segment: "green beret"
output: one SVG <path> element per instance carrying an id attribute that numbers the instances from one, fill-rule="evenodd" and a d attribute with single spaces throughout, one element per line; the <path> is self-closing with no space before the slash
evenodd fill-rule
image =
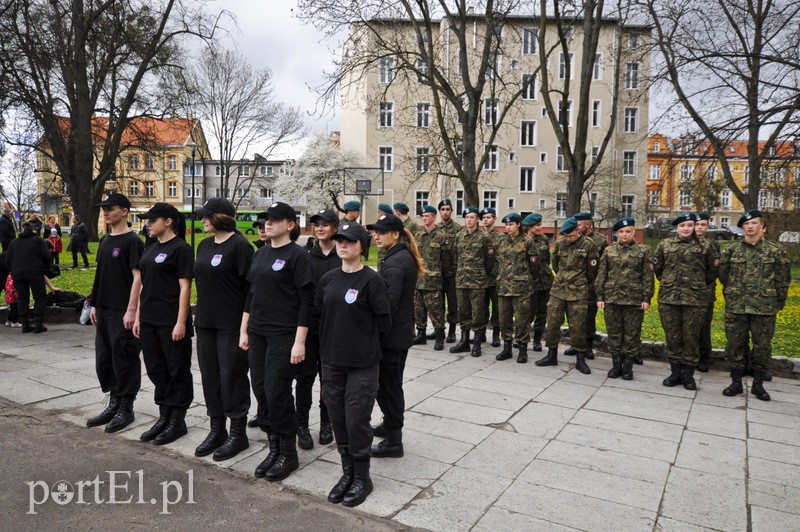
<path id="1" fill-rule="evenodd" d="M 485 214 L 490 214 L 495 217 L 496 217 L 496 213 L 497 214 L 495 209 L 491 207 L 486 207 L 480 211 L 480 215 L 481 219 Z"/>
<path id="2" fill-rule="evenodd" d="M 360 201 L 352 200 L 347 202 L 343 205 L 344 212 L 346 213 L 352 211 L 360 211 L 361 209 L 361 205 Z"/>
<path id="3" fill-rule="evenodd" d="M 696 215 L 698 221 L 701 220 L 710 221 L 711 219 L 709 214 L 705 212 L 701 212 Z"/>
<path id="4" fill-rule="evenodd" d="M 626 217 L 621 219 L 614 224 L 613 229 L 614 231 L 618 231 L 620 229 L 624 227 L 633 227 L 635 224 L 635 218 Z"/>
<path id="5" fill-rule="evenodd" d="M 756 209 L 752 209 L 743 214 L 740 218 L 737 225 L 740 229 L 746 221 L 757 218 L 762 218 L 763 221 L 763 216 L 760 210 Z"/>
<path id="6" fill-rule="evenodd" d="M 388 214 L 392 214 L 393 216 L 394 212 L 392 206 L 387 203 L 380 203 L 378 206 L 378 210 L 383 213 Z"/>
<path id="7" fill-rule="evenodd" d="M 563 235 L 569 234 L 576 230 L 578 225 L 576 220 L 573 216 L 572 218 L 568 218 L 563 222 L 561 227 L 559 233 Z"/>
<path id="8" fill-rule="evenodd" d="M 502 222 L 503 223 L 515 222 L 519 224 L 521 224 L 522 220 L 521 215 L 517 213 L 510 213 L 503 217 Z"/>
<path id="9" fill-rule="evenodd" d="M 452 202 L 449 198 L 445 198 L 440 201 L 438 205 L 438 208 L 440 208 L 444 206 L 451 206 L 452 208 Z"/>
<path id="10" fill-rule="evenodd" d="M 521 225 L 530 226 L 534 226 L 542 221 L 542 214 L 531 213 L 526 216 L 523 220 Z"/>
<path id="11" fill-rule="evenodd" d="M 572 217 L 573 219 L 577 221 L 591 221 L 593 218 L 591 213 L 589 212 L 580 212 L 576 214 Z"/>
<path id="12" fill-rule="evenodd" d="M 696 222 L 697 218 L 696 214 L 692 212 L 685 212 L 676 217 L 672 222 L 672 226 L 676 226 L 684 222 L 691 221 Z"/>
<path id="13" fill-rule="evenodd" d="M 393 208 L 398 211 L 399 211 L 404 214 L 408 214 L 410 210 L 407 204 L 402 202 L 398 202 L 393 205 Z"/>
<path id="14" fill-rule="evenodd" d="M 432 205 L 429 204 L 424 206 L 420 209 L 420 214 L 429 213 L 436 214 L 438 213 L 437 209 L 432 206 Z"/>
<path id="15" fill-rule="evenodd" d="M 469 206 L 464 209 L 462 213 L 462 217 L 466 218 L 467 214 L 473 213 L 478 214 L 479 214 L 479 210 L 475 207 Z"/>

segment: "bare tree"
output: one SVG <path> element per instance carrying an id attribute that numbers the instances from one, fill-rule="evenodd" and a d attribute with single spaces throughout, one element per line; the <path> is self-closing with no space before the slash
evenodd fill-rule
<path id="1" fill-rule="evenodd" d="M 756 208 L 764 181 L 763 166 L 771 166 L 784 143 L 779 139 L 794 138 L 800 131 L 798 112 L 800 108 L 800 33 L 796 22 L 800 14 L 800 3 L 777 0 L 680 0 L 669 2 L 646 0 L 645 5 L 653 21 L 658 49 L 658 74 L 675 92 L 675 98 L 685 112 L 686 124 L 706 138 L 721 167 L 725 185 L 747 209 Z M 741 187 L 734 178 L 730 161 L 739 155 L 728 153 L 729 142 L 742 138 L 747 144 L 749 179 L 746 187 Z"/>
<path id="2" fill-rule="evenodd" d="M 8 153 L 3 165 L 3 174 L 0 183 L 0 188 L 6 201 L 11 204 L 14 209 L 20 212 L 29 212 L 36 206 L 37 194 L 37 187 L 35 171 L 31 150 L 25 148 L 12 150 Z"/>
<path id="3" fill-rule="evenodd" d="M 189 38 L 209 39 L 213 36 L 220 16 L 206 16 L 201 0 L 165 0 L 156 4 L 145 0 L 107 0 L 103 2 L 88 2 L 84 0 L 9 0 L 0 18 L 0 70 L 6 74 L 7 97 L 18 112 L 30 118 L 33 128 L 24 138 L 8 138 L 11 143 L 28 144 L 52 157 L 57 173 L 70 190 L 74 208 L 96 236 L 99 209 L 95 207 L 102 195 L 106 181 L 112 178 L 124 131 L 134 116 L 159 116 L 169 112 L 169 103 L 164 100 L 156 82 L 158 76 L 172 65 Z M 98 114 L 108 118 L 100 128 L 93 118 Z"/>

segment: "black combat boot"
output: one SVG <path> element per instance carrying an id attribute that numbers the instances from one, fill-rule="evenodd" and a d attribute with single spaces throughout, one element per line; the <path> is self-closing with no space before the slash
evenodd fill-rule
<path id="1" fill-rule="evenodd" d="M 589 360 L 593 360 L 595 358 L 592 347 L 588 347 L 587 351 L 584 353 L 585 359 Z"/>
<path id="2" fill-rule="evenodd" d="M 318 440 L 321 445 L 326 445 L 330 444 L 333 440 L 333 436 L 332 427 L 330 422 L 327 418 L 327 415 L 322 415 L 321 418 Z"/>
<path id="3" fill-rule="evenodd" d="M 255 428 L 258 427 L 258 421 L 257 416 L 254 416 L 247 421 L 247 427 L 251 428 Z"/>
<path id="4" fill-rule="evenodd" d="M 540 367 L 547 366 L 556 366 L 558 363 L 557 356 L 558 352 L 557 347 L 549 347 L 547 355 L 539 360 L 535 361 L 535 365 Z"/>
<path id="5" fill-rule="evenodd" d="M 268 438 L 268 442 L 269 450 L 268 454 L 262 462 L 257 467 L 253 475 L 258 478 L 263 478 L 267 472 L 277 460 L 280 453 L 280 449 L 281 441 L 277 435 L 271 430 L 267 430 Z"/>
<path id="6" fill-rule="evenodd" d="M 33 331 L 33 329 L 30 325 L 29 318 L 29 312 L 20 311 L 19 322 L 22 326 L 21 331 L 23 333 L 29 333 Z"/>
<path id="7" fill-rule="evenodd" d="M 107 424 L 115 416 L 119 406 L 119 397 L 113 392 L 111 391 L 107 405 L 101 413 L 88 419 L 86 423 L 86 427 L 94 427 Z"/>
<path id="8" fill-rule="evenodd" d="M 578 353 L 577 352 L 573 347 L 569 347 L 564 353 L 565 356 L 574 356 Z"/>
<path id="9" fill-rule="evenodd" d="M 538 332 L 534 332 L 533 343 L 533 351 L 537 352 L 541 352 L 542 350 L 541 340 L 542 334 Z"/>
<path id="10" fill-rule="evenodd" d="M 454 353 L 469 352 L 471 343 L 470 334 L 470 330 L 467 328 L 462 328 L 460 338 L 458 343 L 449 349 L 449 352 Z M 478 334 L 478 341 L 480 338 Z"/>
<path id="11" fill-rule="evenodd" d="M 349 507 L 354 507 L 359 505 L 364 502 L 373 489 L 373 485 L 369 474 L 370 466 L 369 457 L 365 460 L 361 461 L 354 461 L 353 466 L 353 480 L 347 492 L 342 500 L 343 505 Z"/>
<path id="12" fill-rule="evenodd" d="M 274 464 L 267 471 L 265 475 L 266 480 L 273 482 L 282 480 L 288 477 L 291 473 L 299 468 L 299 462 L 295 444 L 296 438 L 295 434 L 290 436 L 280 436 L 280 454 Z"/>
<path id="13" fill-rule="evenodd" d="M 435 330 L 434 332 L 426 334 L 426 339 L 434 339 L 435 337 Z"/>
<path id="14" fill-rule="evenodd" d="M 472 358 L 473 357 L 480 357 L 482 354 L 482 348 L 480 339 L 479 339 L 476 334 L 476 338 L 473 341 L 471 353 Z"/>
<path id="15" fill-rule="evenodd" d="M 445 334 L 443 329 L 439 329 L 435 331 L 435 335 L 434 350 L 437 351 L 442 351 L 444 348 Z"/>
<path id="16" fill-rule="evenodd" d="M 618 354 L 612 354 L 612 368 L 608 372 L 607 377 L 615 379 L 620 377 L 622 373 L 622 356 Z"/>
<path id="17" fill-rule="evenodd" d="M 48 331 L 47 327 L 43 324 L 43 316 L 36 316 L 35 321 L 35 323 L 32 329 L 33 333 L 40 333 Z"/>
<path id="18" fill-rule="evenodd" d="M 447 333 L 446 342 L 449 343 L 453 343 L 456 341 L 455 334 L 456 324 L 452 322 L 449 326 L 448 335 Z"/>
<path id="19" fill-rule="evenodd" d="M 154 439 L 165 429 L 169 422 L 171 414 L 171 410 L 170 407 L 163 405 L 159 405 L 159 417 L 150 429 L 141 434 L 140 440 L 144 442 L 148 442 Z"/>
<path id="20" fill-rule="evenodd" d="M 354 472 L 353 469 L 353 461 L 346 448 L 339 450 L 341 458 L 343 475 L 329 493 L 328 497 L 328 501 L 332 503 L 340 503 L 349 489 L 353 481 Z"/>
<path id="21" fill-rule="evenodd" d="M 583 374 L 590 374 L 591 370 L 585 361 L 585 353 L 576 353 L 576 361 L 575 368 Z"/>
<path id="22" fill-rule="evenodd" d="M 210 417 L 210 430 L 204 441 L 198 445 L 195 451 L 195 456 L 202 457 L 206 456 L 212 453 L 218 448 L 225 443 L 228 437 L 228 433 L 226 427 L 226 417 Z"/>
<path id="23" fill-rule="evenodd" d="M 638 354 L 634 356 L 633 360 L 634 364 L 639 365 L 643 365 L 643 358 L 641 354 L 639 352 Z"/>
<path id="24" fill-rule="evenodd" d="M 310 433 L 307 423 L 305 424 L 298 424 L 297 444 L 300 449 L 308 450 L 313 449 L 314 445 L 313 439 Z"/>
<path id="25" fill-rule="evenodd" d="M 492 339 L 491 346 L 494 347 L 500 347 L 501 343 L 500 336 L 500 331 L 499 327 L 493 327 L 492 332 Z"/>
<path id="26" fill-rule="evenodd" d="M 426 334 L 425 329 L 417 329 L 417 334 L 414 338 L 413 343 L 413 345 L 426 345 L 427 343 L 427 338 Z"/>
<path id="27" fill-rule="evenodd" d="M 634 357 L 626 356 L 624 359 L 622 367 L 622 380 L 633 380 L 633 372 L 632 370 L 634 362 Z"/>
<path id="28" fill-rule="evenodd" d="M 35 322 L 33 328 L 33 333 L 39 333 L 46 332 L 48 329 L 43 323 L 45 313 L 46 309 L 46 303 L 43 301 L 37 301 L 34 305 L 34 318 Z"/>
<path id="29" fill-rule="evenodd" d="M 735 396 L 744 392 L 742 380 L 744 374 L 744 370 L 740 368 L 732 369 L 730 373 L 731 379 L 731 384 L 723 390 L 722 394 L 725 396 L 731 397 Z"/>
<path id="30" fill-rule="evenodd" d="M 134 398 L 132 397 L 122 397 L 119 402 L 119 407 L 115 415 L 106 426 L 104 430 L 107 433 L 114 433 L 123 429 L 132 423 L 135 419 L 133 408 Z"/>
<path id="31" fill-rule="evenodd" d="M 380 424 L 371 426 L 373 433 L 373 437 L 386 438 L 388 433 L 385 425 L 382 421 Z"/>
<path id="32" fill-rule="evenodd" d="M 671 387 L 677 386 L 677 385 L 682 383 L 682 368 L 680 363 L 670 363 L 671 373 L 662 383 L 664 386 Z"/>
<path id="33" fill-rule="evenodd" d="M 696 390 L 697 386 L 694 378 L 695 366 L 689 365 L 684 365 L 682 368 L 682 380 L 684 388 L 688 390 Z"/>
<path id="34" fill-rule="evenodd" d="M 771 398 L 768 392 L 764 389 L 763 384 L 764 379 L 762 371 L 756 370 L 753 379 L 751 389 L 751 393 L 756 396 L 756 398 L 762 401 L 770 401 Z"/>
<path id="35" fill-rule="evenodd" d="M 249 447 L 249 440 L 246 431 L 246 417 L 235 419 L 231 419 L 230 427 L 230 434 L 224 443 L 213 452 L 213 461 L 223 461 L 234 457 Z"/>
<path id="36" fill-rule="evenodd" d="M 710 356 L 710 353 L 701 353 L 699 357 L 698 363 L 696 366 L 696 370 L 700 372 L 705 373 L 709 371 L 709 366 L 708 364 Z"/>
<path id="37" fill-rule="evenodd" d="M 371 448 L 372 456 L 378 458 L 398 458 L 403 457 L 404 453 L 402 441 L 402 429 L 389 429 L 386 438 Z"/>
<path id="38" fill-rule="evenodd" d="M 171 410 L 169 423 L 163 431 L 155 437 L 154 442 L 157 445 L 163 445 L 171 443 L 188 433 L 188 429 L 185 422 L 186 409 L 182 408 L 172 408 Z"/>
<path id="39" fill-rule="evenodd" d="M 527 343 L 519 343 L 517 362 L 523 364 L 528 362 Z"/>
<path id="40" fill-rule="evenodd" d="M 768 382 L 772 381 L 773 377 L 770 371 L 764 370 L 762 373 L 763 382 L 764 381 Z"/>
<path id="41" fill-rule="evenodd" d="M 506 360 L 512 358 L 512 341 L 504 341 L 503 344 L 504 344 L 503 349 L 497 356 L 496 354 L 496 360 L 501 361 Z"/>

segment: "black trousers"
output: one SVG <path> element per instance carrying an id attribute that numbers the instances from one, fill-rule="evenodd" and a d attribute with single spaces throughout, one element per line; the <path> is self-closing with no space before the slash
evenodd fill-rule
<path id="1" fill-rule="evenodd" d="M 95 347 L 96 351 L 96 371 L 101 388 L 104 393 L 111 392 L 120 397 L 135 398 L 141 387 L 141 361 L 139 357 L 140 343 L 138 339 L 133 336 L 132 331 L 124 328 L 123 323 L 124 310 L 97 307 Z"/>
<path id="2" fill-rule="evenodd" d="M 200 368 L 203 391 L 208 417 L 246 418 L 250 405 L 250 385 L 248 377 L 248 354 L 239 347 L 239 330 L 232 330 L 196 327 L 198 363 Z"/>
<path id="3" fill-rule="evenodd" d="M 140 336 L 143 357 L 148 376 L 155 387 L 154 400 L 156 404 L 183 409 L 188 409 L 193 399 L 193 381 L 191 371 L 192 343 L 187 330 L 187 336 L 177 342 L 171 341 L 172 327 L 159 327 L 141 323 Z"/>
<path id="4" fill-rule="evenodd" d="M 596 294 L 590 294 L 589 303 L 587 306 L 586 323 L 586 343 L 588 348 L 592 350 L 596 332 L 596 317 L 598 312 L 598 308 L 596 304 Z"/>
<path id="5" fill-rule="evenodd" d="M 82 244 L 79 251 L 74 246 L 72 247 L 73 267 L 76 268 L 78 267 L 78 253 L 80 252 L 84 263 L 84 267 L 88 268 L 89 264 L 87 254 L 85 248 Z"/>
<path id="6" fill-rule="evenodd" d="M 280 436 L 294 436 L 297 432 L 298 423 L 292 391 L 292 384 L 298 374 L 300 365 L 291 364 L 291 349 L 294 342 L 295 332 L 267 337 L 249 333 L 249 359 L 251 363 L 251 378 L 253 390 L 259 404 L 257 413 L 258 423 L 263 429 L 273 431 Z M 259 389 L 259 379 L 261 384 Z"/>
<path id="7" fill-rule="evenodd" d="M 550 290 L 543 290 L 541 291 L 533 291 L 531 298 L 531 309 L 530 314 L 534 335 L 534 340 L 541 340 L 546 329 L 547 309 L 547 305 L 549 301 Z"/>
<path id="8" fill-rule="evenodd" d="M 713 319 L 714 303 L 707 304 L 700 334 L 699 353 L 701 361 L 707 362 L 710 356 L 712 350 L 711 331 L 711 327 Z"/>
<path id="9" fill-rule="evenodd" d="M 355 461 L 366 461 L 371 457 L 372 431 L 370 420 L 378 389 L 379 369 L 378 365 L 365 368 L 355 368 L 329 365 L 323 361 L 325 379 L 323 383 L 323 397 L 328 409 L 337 446 L 340 452 L 347 448 Z"/>
<path id="10" fill-rule="evenodd" d="M 443 290 L 443 294 L 446 298 L 446 303 L 447 307 L 446 314 L 446 319 L 449 324 L 458 324 L 457 301 L 457 292 L 455 280 L 455 276 L 451 277 L 442 277 Z"/>
<path id="11" fill-rule="evenodd" d="M 499 310 L 497 284 L 487 287 L 486 291 L 485 308 L 485 314 L 493 329 L 497 328 L 499 331 Z M 489 315 L 491 310 L 491 316 Z"/>
<path id="12" fill-rule="evenodd" d="M 409 350 L 399 351 L 393 351 L 383 348 L 383 357 L 379 365 L 379 386 L 377 396 L 377 400 L 384 417 L 384 425 L 388 430 L 403 429 L 405 404 L 403 388 L 403 374 Z"/>
<path id="13" fill-rule="evenodd" d="M 10 321 L 12 323 L 19 323 L 19 318 L 18 303 L 9 303 L 9 311 L 7 321 Z"/>
<path id="14" fill-rule="evenodd" d="M 51 257 L 53 264 L 58 265 L 60 264 L 60 253 L 56 252 L 51 252 Z"/>
<path id="15" fill-rule="evenodd" d="M 44 279 L 44 275 L 40 273 L 21 273 L 13 276 L 13 280 L 18 294 L 18 308 L 21 321 L 28 320 L 28 312 L 30 305 L 30 293 L 33 292 L 34 304 L 34 316 L 38 319 L 43 319 L 46 307 L 46 300 L 47 294 Z"/>
<path id="16" fill-rule="evenodd" d="M 319 335 L 314 333 L 309 332 L 306 339 L 306 357 L 303 363 L 300 364 L 295 391 L 296 397 L 296 406 L 298 422 L 301 426 L 307 426 L 309 421 L 309 413 L 313 403 L 312 391 L 316 375 L 320 374 L 320 382 L 322 382 L 322 367 L 320 355 L 320 346 Z M 319 406 L 320 410 L 320 420 L 323 422 L 329 422 L 327 409 L 320 394 Z"/>

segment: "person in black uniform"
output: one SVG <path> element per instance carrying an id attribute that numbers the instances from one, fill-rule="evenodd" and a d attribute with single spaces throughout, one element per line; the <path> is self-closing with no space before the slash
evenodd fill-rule
<path id="1" fill-rule="evenodd" d="M 195 456 L 206 456 L 212 453 L 215 461 L 230 459 L 250 446 L 246 431 L 247 415 L 250 405 L 247 353 L 239 347 L 239 334 L 242 313 L 249 286 L 247 279 L 254 251 L 253 247 L 242 234 L 236 232 L 235 207 L 227 200 L 213 197 L 193 213 L 202 221 L 204 231 L 214 236 L 200 241 L 194 266 L 194 274 L 197 291 L 197 303 L 195 319 L 198 358 L 207 413 L 210 419 L 210 431 L 206 438 L 195 450 Z M 230 418 L 230 435 L 226 429 L 226 418 Z"/>
<path id="2" fill-rule="evenodd" d="M 240 332 L 240 347 L 248 351 L 252 388 L 258 402 L 258 424 L 268 435 L 270 452 L 255 470 L 255 476 L 272 481 L 282 480 L 299 467 L 296 446 L 298 424 L 291 384 L 297 377 L 299 365 L 305 358 L 305 345 L 313 300 L 313 287 L 307 251 L 293 242 L 299 234 L 295 209 L 285 203 L 277 202 L 268 207 L 265 227 L 270 243 L 255 252 L 248 277 L 251 286 L 245 303 Z"/>
<path id="3" fill-rule="evenodd" d="M 381 356 L 380 335 L 388 334 L 391 329 L 390 303 L 386 285 L 378 273 L 363 265 L 360 257 L 368 253 L 370 238 L 366 228 L 355 222 L 348 222 L 341 225 L 334 238 L 337 243 L 337 252 L 342 259 L 342 268 L 330 272 L 323 276 L 316 291 L 315 308 L 320 314 L 320 340 L 323 365 L 323 398 L 328 408 L 338 449 L 342 462 L 343 475 L 329 493 L 328 501 L 353 507 L 361 504 L 373 489 L 369 474 L 372 436 L 372 430 L 369 422 L 378 390 L 379 376 L 379 363 Z"/>
<path id="4" fill-rule="evenodd" d="M 336 245 L 332 238 L 338 228 L 338 219 L 335 212 L 330 209 L 324 209 L 311 216 L 310 221 L 314 226 L 313 246 L 309 251 L 310 265 L 314 287 L 318 285 L 322 276 L 329 271 L 341 268 L 342 262 L 336 251 Z M 300 425 L 298 443 L 301 448 L 313 448 L 313 441 L 308 433 L 308 411 L 312 403 L 311 395 L 315 374 L 298 379 L 296 391 L 297 397 L 298 421 Z M 313 312 L 306 344 L 306 362 L 313 362 L 322 383 L 322 362 L 320 356 L 319 331 L 319 322 L 318 317 Z M 319 443 L 323 445 L 330 444 L 333 440 L 333 434 L 328 411 L 321 396 L 319 403 L 320 413 L 320 420 Z M 302 411 L 304 405 L 308 405 L 306 410 Z"/>
<path id="5" fill-rule="evenodd" d="M 78 269 L 78 252 L 82 257 L 84 265 L 84 269 L 88 269 L 89 265 L 87 256 L 90 233 L 86 225 L 83 223 L 78 215 L 73 215 L 73 224 L 70 233 L 71 233 L 70 248 L 72 252 L 73 262 L 73 269 Z"/>
<path id="6" fill-rule="evenodd" d="M 91 304 L 90 321 L 95 327 L 96 372 L 103 392 L 110 394 L 106 408 L 97 415 L 87 420 L 87 427 L 106 425 L 105 431 L 109 433 L 117 432 L 134 422 L 133 404 L 141 386 L 140 341 L 133 336 L 132 329 L 136 318 L 141 282 L 139 264 L 144 248 L 143 241 L 127 226 L 127 218 L 131 204 L 126 196 L 113 192 L 100 205 L 104 220 L 111 232 L 101 239 L 96 256 L 97 268 L 90 298 Z"/>
<path id="7" fill-rule="evenodd" d="M 141 441 L 153 441 L 158 445 L 169 444 L 187 433 L 185 416 L 193 398 L 193 383 L 191 371 L 192 341 L 192 322 L 190 310 L 191 283 L 194 258 L 191 246 L 185 242 L 185 220 L 174 206 L 159 202 L 140 218 L 149 220 L 150 235 L 158 240 L 146 247 L 139 264 L 142 280 L 137 316 L 133 331 L 135 336 L 140 338 L 143 356 L 148 376 L 155 386 L 154 399 L 159 408 L 159 416 L 154 425 L 140 436 Z"/>
<path id="8" fill-rule="evenodd" d="M 402 457 L 404 453 L 402 442 L 402 433 L 405 405 L 403 390 L 403 374 L 408 352 L 414 340 L 414 295 L 418 275 L 425 272 L 414 238 L 405 230 L 403 222 L 396 215 L 382 215 L 376 223 L 366 226 L 370 230 L 375 230 L 376 245 L 385 251 L 379 273 L 386 283 L 389 297 L 392 323 L 391 333 L 382 336 L 381 347 L 382 355 L 379 366 L 379 384 L 377 401 L 384 416 L 383 422 L 374 429 L 375 436 L 385 438 L 371 449 L 373 457 Z"/>
<path id="9" fill-rule="evenodd" d="M 43 323 L 47 296 L 45 280 L 45 275 L 50 271 L 51 259 L 49 250 L 43 239 L 34 233 L 33 228 L 29 222 L 24 222 L 19 237 L 10 242 L 6 257 L 6 267 L 12 276 L 18 295 L 19 321 L 22 325 L 22 333 L 39 333 L 47 331 L 47 327 Z M 31 291 L 34 299 L 34 313 L 35 325 L 31 327 L 29 319 L 29 307 Z"/>

